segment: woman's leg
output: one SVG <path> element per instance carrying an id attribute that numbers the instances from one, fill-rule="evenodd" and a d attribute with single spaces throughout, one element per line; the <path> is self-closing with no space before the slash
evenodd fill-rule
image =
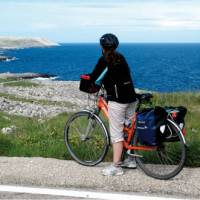
<path id="1" fill-rule="evenodd" d="M 123 143 L 124 139 L 123 135 L 124 122 L 126 106 L 125 104 L 120 104 L 116 102 L 110 102 L 109 100 L 108 105 L 109 124 L 111 140 L 113 145 L 113 164 L 107 167 L 103 170 L 102 171 L 103 175 L 122 175 L 123 173 L 123 171 L 120 165 L 121 163 L 121 159 L 123 147 Z"/>
<path id="2" fill-rule="evenodd" d="M 131 124 L 133 116 L 138 104 L 138 100 L 134 101 L 136 102 L 130 103 L 129 103 L 126 109 L 125 116 L 125 124 L 127 125 Z"/>
<path id="3" fill-rule="evenodd" d="M 123 148 L 123 142 L 121 141 L 119 142 L 113 143 L 112 147 L 113 145 L 113 162 L 116 166 L 117 165 L 121 163 L 121 159 Z"/>
<path id="4" fill-rule="evenodd" d="M 125 119 L 125 124 L 128 126 L 130 126 L 132 121 L 133 116 L 138 104 L 138 101 L 132 103 L 130 103 L 127 108 L 126 110 Z M 125 159 L 121 165 L 122 167 L 129 168 L 136 168 L 136 164 L 135 157 L 129 156 L 129 154 L 127 158 L 125 158 Z M 133 149 L 132 151 L 131 149 L 131 153 L 134 153 Z"/>
<path id="5" fill-rule="evenodd" d="M 108 105 L 109 123 L 110 132 L 113 149 L 113 160 L 114 164 L 120 163 L 121 161 L 121 157 L 123 149 L 124 134 L 123 132 L 125 116 L 127 105 L 128 104 L 121 104 L 116 102 L 110 101 L 109 101 Z"/>

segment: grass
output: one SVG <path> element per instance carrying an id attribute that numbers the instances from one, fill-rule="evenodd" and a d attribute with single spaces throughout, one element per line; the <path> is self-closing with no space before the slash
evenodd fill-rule
<path id="1" fill-rule="evenodd" d="M 40 85 L 40 84 L 29 81 L 23 80 L 18 80 L 14 81 L 11 81 L 3 83 L 4 86 L 15 87 L 39 87 Z"/>
<path id="2" fill-rule="evenodd" d="M 4 85 L 2 86 L 15 87 L 38 87 L 42 85 L 37 83 L 30 81 L 32 80 L 26 80 L 16 77 L 10 77 L 6 78 L 0 78 L 0 83 Z"/>
<path id="3" fill-rule="evenodd" d="M 187 113 L 185 118 L 186 136 L 186 140 L 188 145 L 187 158 L 186 164 L 187 166 L 200 167 L 200 144 L 200 125 L 199 121 L 200 117 L 200 93 L 198 92 L 194 93 L 190 92 L 186 93 L 176 93 L 156 94 L 154 96 L 154 102 L 152 102 L 156 105 L 165 106 L 170 105 L 177 106 L 181 105 L 186 107 L 187 109 Z"/>
<path id="4" fill-rule="evenodd" d="M 51 119 L 45 120 L 41 122 L 34 118 L 29 118 L 17 116 L 11 116 L 0 111 L 0 130 L 4 127 L 8 127 L 14 124 L 17 128 L 12 134 L 6 135 L 0 133 L 0 156 L 38 156 L 55 158 L 62 159 L 71 159 L 65 148 L 63 136 L 64 128 L 66 121 L 67 117 L 71 115 L 71 113 L 64 113 L 57 116 Z M 199 121 L 200 115 L 200 93 L 171 93 L 167 94 L 155 94 L 154 97 L 153 104 L 163 106 L 171 105 L 172 106 L 176 106 L 181 105 L 187 107 L 188 111 L 185 119 L 186 123 L 186 128 L 187 132 L 186 139 L 189 147 L 188 149 L 187 160 L 186 165 L 192 167 L 200 167 L 200 125 Z M 112 160 L 112 152 L 110 151 L 105 160 Z"/>
<path id="5" fill-rule="evenodd" d="M 11 77 L 9 78 L 0 78 L 0 83 L 8 82 L 13 81 L 17 81 L 17 78 L 12 77 L 14 78 Z"/>
<path id="6" fill-rule="evenodd" d="M 29 156 L 27 157 L 36 156 L 49 157 L 63 159 L 68 159 L 69 157 L 66 151 L 64 144 L 63 134 L 64 130 L 64 126 L 68 115 L 65 113 L 51 119 L 38 122 L 40 121 L 36 120 L 38 119 L 15 116 L 11 116 L 1 112 L 0 115 L 0 128 L 7 127 L 12 126 L 10 125 L 15 125 L 17 128 L 13 133 L 8 135 L 0 134 L 0 155 L 7 156 Z"/>

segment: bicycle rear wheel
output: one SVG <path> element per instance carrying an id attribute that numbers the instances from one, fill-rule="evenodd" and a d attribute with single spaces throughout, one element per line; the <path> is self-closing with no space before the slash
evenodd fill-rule
<path id="1" fill-rule="evenodd" d="M 89 111 L 83 111 L 76 113 L 70 117 L 66 124 L 64 132 L 64 138 L 67 149 L 74 160 L 83 165 L 89 166 L 93 166 L 101 162 L 104 158 L 108 150 L 109 146 L 109 140 L 108 131 L 99 117 L 93 113 Z"/>
<path id="2" fill-rule="evenodd" d="M 163 142 L 151 150 L 135 150 L 136 158 L 136 160 L 140 168 L 148 175 L 154 178 L 166 180 L 171 178 L 177 175 L 182 169 L 184 165 L 186 157 L 186 149 L 185 140 L 180 131 L 180 130 L 176 124 L 170 120 L 168 120 L 167 122 L 167 126 L 172 132 L 173 130 L 173 137 L 176 137 L 176 141 L 175 141 L 168 139 Z M 134 139 L 134 145 L 137 146 L 145 146 L 141 144 L 140 143 L 137 132 L 136 133 Z"/>

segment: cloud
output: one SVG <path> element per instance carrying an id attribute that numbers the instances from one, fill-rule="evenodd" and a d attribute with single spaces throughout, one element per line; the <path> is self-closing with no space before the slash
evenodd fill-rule
<path id="1" fill-rule="evenodd" d="M 77 0 L 71 1 L 73 0 L 65 1 L 61 0 L 55 1 L 50 0 L 44 1 L 37 1 L 8 1 L 13 3 L 8 5 L 6 12 L 11 14 L 15 20 L 19 19 L 19 21 L 27 21 L 32 29 L 52 29 L 65 27 L 67 25 L 72 27 L 76 27 L 80 26 L 85 28 L 102 26 L 109 27 L 130 27 L 135 26 L 134 27 L 146 29 L 164 29 L 162 28 L 171 29 L 169 28 L 178 29 L 199 29 L 200 11 L 200 2 L 193 0 L 189 2 L 184 0 L 175 1 L 147 0 L 134 1 L 126 0 L 113 1 L 113 0 L 92 1 L 84 0 L 83 1 Z"/>
<path id="2" fill-rule="evenodd" d="M 19 0 L 2 0 L 0 3 L 0 7 L 7 7 L 1 10 L 0 29 L 8 32 L 9 33 L 19 29 L 23 32 L 38 33 L 38 36 L 41 32 L 45 34 L 56 32 L 60 37 L 66 35 L 71 38 L 75 37 L 77 33 L 85 34 L 85 37 L 91 38 L 91 35 L 99 34 L 105 31 L 112 31 L 122 35 L 126 32 L 130 34 L 136 32 L 140 35 L 146 35 L 146 31 L 157 33 L 160 31 L 180 31 L 200 31 L 200 1 L 196 0 L 186 1 L 188 0 L 121 0 L 117 1 L 111 0 L 67 0 L 69 1 L 61 0 L 43 0 L 45 1 L 37 0 L 31 1 Z"/>
<path id="3" fill-rule="evenodd" d="M 30 24 L 30 28 L 33 30 L 50 30 L 57 29 L 58 28 L 57 24 L 53 23 L 45 22 L 32 22 L 34 23 Z"/>
<path id="4" fill-rule="evenodd" d="M 180 29 L 189 30 L 193 30 L 197 29 L 200 30 L 200 20 L 195 20 L 197 21 L 191 20 L 175 20 L 177 19 L 171 20 L 169 20 L 165 19 L 167 20 L 162 20 L 158 23 L 160 27 L 163 27 L 173 29 Z"/>
<path id="5" fill-rule="evenodd" d="M 145 29 L 156 29 L 156 30 L 165 28 L 166 29 L 184 29 L 200 29 L 199 23 L 200 19 L 200 3 L 197 2 L 189 4 L 185 1 L 152 1 L 137 1 L 126 3 L 116 3 L 113 7 L 109 4 L 105 4 L 101 5 L 100 3 L 96 4 L 97 5 L 91 4 L 83 5 L 85 4 L 75 5 L 69 11 L 70 14 L 75 13 L 75 16 L 72 16 L 71 20 L 75 22 L 74 24 L 89 28 L 100 26 L 101 27 L 129 27 L 133 27 Z M 63 8 L 67 10 L 69 9 Z"/>

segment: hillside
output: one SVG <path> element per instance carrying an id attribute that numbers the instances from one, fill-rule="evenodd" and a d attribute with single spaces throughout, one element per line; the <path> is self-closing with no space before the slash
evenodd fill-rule
<path id="1" fill-rule="evenodd" d="M 37 38 L 32 38 L 14 37 L 4 37 L 0 36 L 0 49 L 10 49 L 21 48 L 38 47 L 56 46 L 60 45 L 59 44 L 48 40 L 47 39 Z"/>

